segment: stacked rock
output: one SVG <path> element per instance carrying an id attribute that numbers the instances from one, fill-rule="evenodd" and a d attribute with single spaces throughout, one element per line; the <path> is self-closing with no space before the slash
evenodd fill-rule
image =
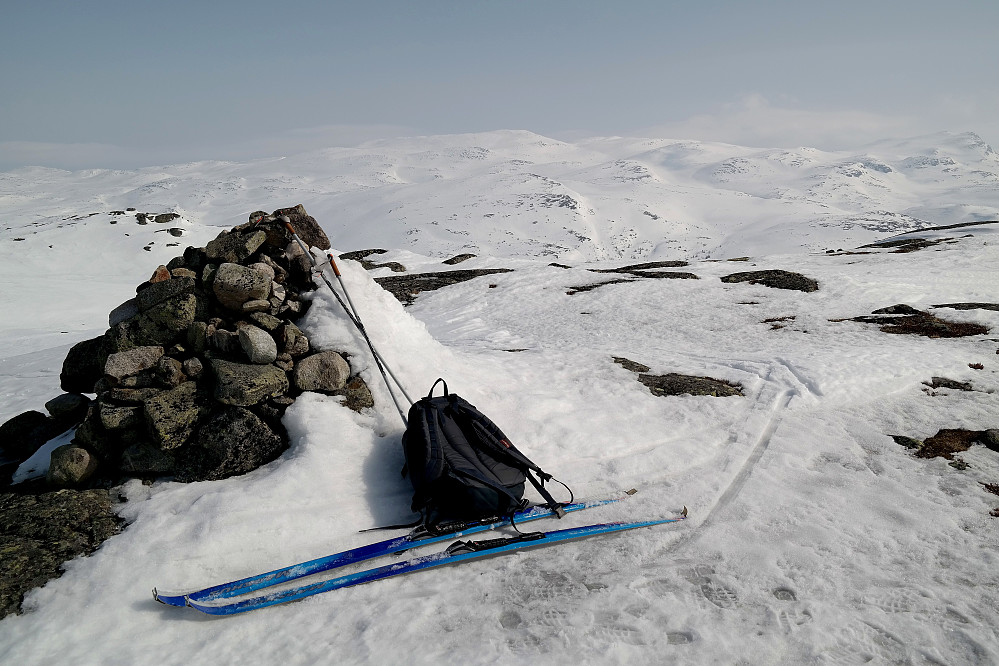
<path id="1" fill-rule="evenodd" d="M 59 487 L 104 484 L 130 477 L 144 478 L 167 476 L 182 481 L 219 479 L 245 473 L 278 457 L 288 444 L 280 418 L 303 390 L 345 396 L 346 405 L 357 410 L 373 405 L 370 392 L 359 377 L 352 375 L 347 359 L 337 351 L 312 349 L 307 336 L 293 323 L 310 305 L 303 295 L 315 288 L 310 260 L 276 217 L 287 215 L 305 244 L 327 250 L 331 245 L 318 223 L 299 206 L 268 213 L 251 213 L 249 222 L 222 233 L 203 248 L 188 247 L 181 256 L 156 269 L 148 281 L 138 286 L 136 295 L 109 313 L 109 330 L 100 337 L 77 344 L 69 351 L 60 377 L 62 388 L 71 395 L 95 394 L 70 444 L 54 450 L 48 476 L 49 484 Z"/>

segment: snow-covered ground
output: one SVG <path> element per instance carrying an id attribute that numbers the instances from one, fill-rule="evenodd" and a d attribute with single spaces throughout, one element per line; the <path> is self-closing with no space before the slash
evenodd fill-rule
<path id="1" fill-rule="evenodd" d="M 921 233 L 953 240 L 916 252 L 825 253 L 935 224 L 995 219 L 995 154 L 980 146 L 892 144 L 866 150 L 855 175 L 789 176 L 789 171 L 843 160 L 803 148 L 781 162 L 773 151 L 655 141 L 642 149 L 638 140 L 600 140 L 574 145 L 499 133 L 379 144 L 385 163 L 338 149 L 278 162 L 191 165 L 125 173 L 11 172 L 1 174 L 0 280 L 0 372 L 0 422 L 57 395 L 60 364 L 70 345 L 103 332 L 107 314 L 162 262 L 256 211 L 302 202 L 327 230 L 338 252 L 380 246 L 414 272 L 442 269 L 441 259 L 472 247 L 482 255 L 459 268 L 507 266 L 516 269 L 423 294 L 407 309 L 378 287 L 358 263 L 343 261 L 344 278 L 378 349 L 415 397 L 440 377 L 499 424 L 522 450 L 584 498 L 637 487 L 638 494 L 619 504 L 568 516 L 560 526 L 669 514 L 688 506 L 688 521 L 386 580 L 232 618 L 216 619 L 154 603 L 149 590 L 206 586 L 330 553 L 374 539 L 356 530 L 408 518 L 410 488 L 401 476 L 401 423 L 376 372 L 363 369 L 379 407 L 359 416 L 326 396 L 303 396 L 285 415 L 292 446 L 281 459 L 241 478 L 193 484 L 129 482 L 119 509 L 130 525 L 91 556 L 68 562 L 64 576 L 27 595 L 25 614 L 0 621 L 0 662 L 15 664 L 589 663 L 778 664 L 828 663 L 999 664 L 999 523 L 989 515 L 999 502 L 981 483 L 999 484 L 999 454 L 977 445 L 961 456 L 968 469 L 915 457 L 889 435 L 926 438 L 942 428 L 999 429 L 999 311 L 931 309 L 938 304 L 999 301 L 999 224 Z M 898 303 L 991 328 L 986 335 L 941 340 L 883 333 L 874 325 L 842 320 Z M 612 357 L 626 357 L 659 372 L 705 375 L 742 384 L 744 397 L 656 397 Z M 634 263 L 633 258 L 688 258 L 697 280 L 642 279 L 567 296 L 570 288 L 621 277 L 588 271 Z M 368 357 L 325 286 L 303 323 L 315 343 Z M 821 284 L 812 294 L 719 281 L 732 272 L 772 268 L 800 272 Z M 560 183 L 583 208 L 529 206 L 523 168 Z M 890 179 L 899 182 L 871 209 L 902 226 L 863 226 L 857 182 L 873 192 Z M 109 210 L 126 208 L 184 216 L 167 225 L 110 224 Z M 608 219 L 659 222 L 641 210 L 675 221 L 667 230 L 633 224 L 635 238 L 616 250 Z M 508 221 L 459 225 L 475 200 Z M 925 390 L 932 376 L 972 383 L 975 391 Z M 654 210 L 622 172 L 659 185 Z M 591 209 L 592 232 L 584 241 L 563 231 Z M 726 160 L 739 187 L 705 186 Z M 503 191 L 506 167 L 521 184 Z M 156 230 L 183 228 L 180 239 Z"/>

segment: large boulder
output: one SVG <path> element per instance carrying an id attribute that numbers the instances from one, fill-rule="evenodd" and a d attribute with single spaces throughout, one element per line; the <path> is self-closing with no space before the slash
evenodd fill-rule
<path id="1" fill-rule="evenodd" d="M 235 263 L 222 263 L 215 272 L 212 285 L 213 292 L 220 304 L 231 310 L 241 311 L 244 303 L 255 300 L 266 300 L 269 294 L 272 281 L 263 273 Z"/>
<path id="2" fill-rule="evenodd" d="M 329 239 L 317 221 L 311 216 L 307 214 L 303 206 L 300 204 L 294 207 L 276 210 L 273 214 L 276 218 L 287 216 L 291 224 L 299 236 L 307 246 L 314 247 L 323 250 L 328 250 L 331 246 Z"/>
<path id="3" fill-rule="evenodd" d="M 139 374 L 142 371 L 154 367 L 164 355 L 164 347 L 157 345 L 135 347 L 126 351 L 118 352 L 109 355 L 104 366 L 104 376 L 114 385 L 119 383 L 125 378 Z"/>
<path id="4" fill-rule="evenodd" d="M 277 458 L 285 447 L 285 441 L 261 419 L 247 409 L 233 406 L 225 408 L 210 417 L 200 429 L 193 446 L 186 447 L 179 457 L 177 473 L 177 479 L 181 481 L 216 480 L 247 473 Z"/>
<path id="5" fill-rule="evenodd" d="M 79 486 L 93 476 L 98 467 L 98 461 L 92 453 L 83 447 L 72 444 L 57 447 L 51 454 L 50 464 L 46 479 L 49 485 L 53 487 L 74 487 Z"/>
<path id="6" fill-rule="evenodd" d="M 60 377 L 60 383 L 62 390 L 71 393 L 93 393 L 95 384 L 103 376 L 103 358 L 107 356 L 104 351 L 105 343 L 104 335 L 78 343 L 71 348 L 64 360 Z"/>
<path id="7" fill-rule="evenodd" d="M 250 325 L 240 326 L 238 333 L 238 338 L 242 348 L 251 362 L 255 364 L 272 364 L 276 359 L 278 354 L 277 345 L 273 337 L 266 331 L 256 326 Z"/>
<path id="8" fill-rule="evenodd" d="M 229 405 L 240 406 L 250 406 L 269 398 L 278 396 L 287 392 L 290 387 L 286 372 L 273 365 L 257 365 L 237 363 L 220 359 L 211 359 L 211 365 L 216 381 L 214 397 L 216 401 Z"/>
<path id="9" fill-rule="evenodd" d="M 205 248 L 207 259 L 212 261 L 232 263 L 236 264 L 244 261 L 256 252 L 264 243 L 267 239 L 267 234 L 262 230 L 243 232 L 235 230 L 231 231 L 224 231 L 215 239 L 209 242 Z"/>
<path id="10" fill-rule="evenodd" d="M 350 374 L 350 369 L 348 364 L 340 354 L 332 351 L 323 351 L 301 359 L 296 364 L 293 371 L 293 381 L 296 388 L 302 391 L 335 392 L 344 389 Z"/>
<path id="11" fill-rule="evenodd" d="M 149 432 L 160 449 L 167 451 L 178 448 L 185 444 L 192 435 L 200 419 L 207 415 L 209 410 L 204 392 L 199 390 L 198 384 L 192 381 L 182 383 L 176 388 L 158 393 L 144 402 L 143 412 Z"/>

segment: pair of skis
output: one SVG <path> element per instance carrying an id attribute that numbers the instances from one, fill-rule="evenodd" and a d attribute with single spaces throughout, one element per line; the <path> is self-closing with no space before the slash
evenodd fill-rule
<path id="1" fill-rule="evenodd" d="M 309 584 L 280 589 L 278 587 L 295 580 L 353 564 L 468 535 L 510 525 L 555 517 L 555 512 L 545 506 L 536 506 L 514 514 L 513 520 L 509 517 L 441 525 L 435 531 L 419 528 L 408 534 L 261 574 L 191 592 L 177 593 L 153 590 L 153 596 L 159 602 L 174 606 L 187 606 L 211 615 L 230 615 L 297 600 L 325 592 L 426 569 L 464 562 L 469 560 L 605 534 L 679 521 L 686 517 L 686 508 L 679 517 L 642 521 L 601 523 L 566 529 L 520 534 L 516 536 L 478 541 L 456 541 L 442 551 Z M 567 513 L 618 502 L 623 496 L 561 505 Z"/>

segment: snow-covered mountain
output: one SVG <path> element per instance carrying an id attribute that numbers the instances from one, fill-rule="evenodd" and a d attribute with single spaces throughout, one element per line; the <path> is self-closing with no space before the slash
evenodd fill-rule
<path id="1" fill-rule="evenodd" d="M 354 148 L 331 148 L 289 157 L 238 163 L 201 162 L 133 171 L 22 169 L 0 175 L 0 214 L 4 220 L 2 240 L 68 223 L 107 224 L 111 210 L 177 212 L 190 222 L 229 227 L 257 208 L 274 209 L 291 201 L 301 203 L 325 225 L 337 247 L 396 247 L 435 257 L 470 252 L 496 257 L 543 256 L 577 260 L 719 258 L 740 255 L 857 245 L 882 236 L 929 226 L 998 218 L 999 156 L 975 134 L 939 134 L 900 141 L 882 142 L 847 152 L 825 152 L 813 149 L 770 150 L 692 141 L 604 138 L 567 143 L 520 131 L 385 140 Z"/>
<path id="2" fill-rule="evenodd" d="M 302 324 L 317 345 L 346 350 L 375 394 L 376 408 L 360 415 L 319 394 L 298 399 L 284 417 L 292 446 L 280 459 L 243 477 L 194 484 L 129 482 L 118 510 L 130 526 L 25 599 L 26 614 L 0 620 L 0 663 L 493 664 L 999 664 L 998 573 L 999 454 L 978 443 L 949 460 L 917 457 L 892 436 L 926 439 L 943 429 L 999 429 L 999 223 L 932 228 L 999 218 L 999 158 L 976 135 L 943 135 L 874 144 L 855 151 L 765 150 L 690 141 L 603 139 L 563 143 L 521 131 L 399 140 L 248 163 L 202 163 L 117 172 L 22 169 L 0 175 L 0 422 L 59 394 L 59 369 L 69 345 L 104 332 L 108 313 L 159 265 L 255 212 L 301 203 L 323 225 L 337 251 L 380 247 L 412 272 L 448 269 L 440 260 L 463 251 L 479 254 L 460 267 L 515 269 L 425 293 L 406 309 L 371 278 L 392 273 L 342 261 L 344 277 L 377 348 L 416 396 L 440 376 L 497 422 L 527 454 L 584 498 L 636 487 L 640 493 L 617 505 L 571 515 L 559 527 L 690 510 L 682 523 L 377 582 L 234 618 L 214 621 L 153 602 L 150 588 L 197 588 L 313 558 L 378 538 L 356 530 L 406 519 L 411 489 L 401 477 L 400 421 L 365 349 L 324 285 Z M 890 334 L 855 318 L 898 303 L 980 331 L 959 339 Z M 743 396 L 656 396 L 614 357 L 645 364 L 651 373 L 707 376 L 740 384 Z M 721 280 L 734 272 L 792 270 L 818 281 L 810 293 Z M 691 279 L 597 273 L 647 259 L 684 259 Z M 858 246 L 892 237 L 926 240 L 913 252 Z"/>

